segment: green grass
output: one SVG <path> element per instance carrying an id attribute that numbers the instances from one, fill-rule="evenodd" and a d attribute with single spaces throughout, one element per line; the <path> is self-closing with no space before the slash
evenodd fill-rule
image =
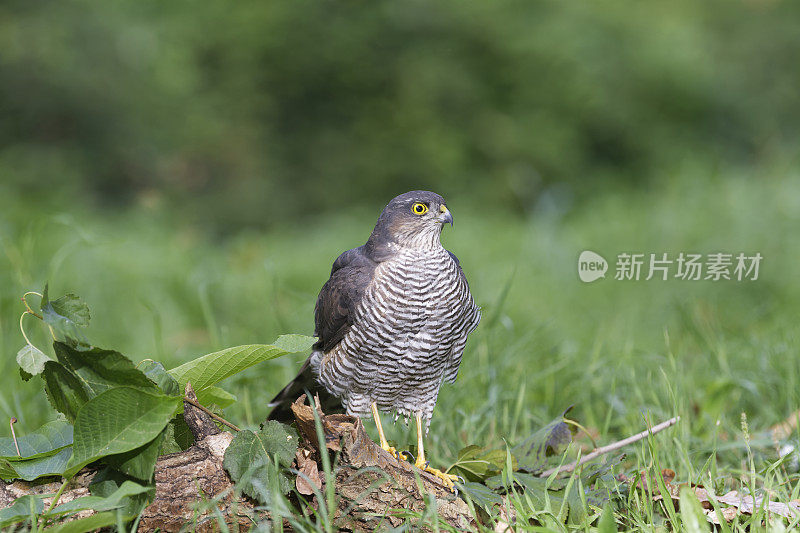
<path id="1" fill-rule="evenodd" d="M 763 170 L 759 175 L 730 175 L 699 180 L 672 178 L 653 191 L 616 190 L 580 206 L 569 206 L 562 197 L 544 201 L 527 220 L 475 204 L 450 206 L 457 224 L 442 237 L 446 246 L 459 256 L 475 297 L 484 310 L 484 321 L 469 340 L 458 382 L 442 387 L 426 446 L 433 465 L 448 466 L 466 444 L 498 446 L 514 444 L 573 404 L 572 417 L 593 431 L 601 445 L 642 430 L 646 425 L 680 414 L 680 425 L 629 449 L 624 470 L 654 468 L 654 449 L 660 466 L 677 471 L 677 481 L 707 483 L 710 475 L 719 490 L 738 487 L 739 480 L 754 480 L 784 502 L 798 495 L 797 477 L 788 460 L 779 464 L 767 429 L 800 407 L 800 372 L 797 361 L 797 319 L 800 308 L 800 179 Z M 224 239 L 213 239 L 198 228 L 183 225 L 165 212 L 140 207 L 125 213 L 37 212 L 35 200 L 0 199 L 0 411 L 4 420 L 17 416 L 20 435 L 53 418 L 38 379 L 21 382 L 14 358 L 23 341 L 18 328 L 22 292 L 41 289 L 48 280 L 53 294 L 74 291 L 85 298 L 93 311 L 90 338 L 98 345 L 118 349 L 135 361 L 154 357 L 171 367 L 210 351 L 233 345 L 273 341 L 280 333 L 313 333 L 313 302 L 337 254 L 366 240 L 379 208 L 346 210 L 328 220 L 309 219 L 263 234 L 244 231 Z M 596 250 L 610 261 L 620 252 L 760 252 L 764 258 L 758 281 L 615 281 L 611 270 L 605 280 L 586 285 L 577 279 L 576 259 L 583 249 Z M 297 371 L 303 357 L 270 361 L 221 384 L 240 400 L 226 411 L 227 418 L 242 426 L 255 426 L 267 415 L 266 402 Z M 631 498 L 627 506 L 628 527 L 658 528 L 661 506 Z M 388 437 L 401 445 L 414 443 L 414 433 L 401 422 L 388 425 Z M 37 347 L 47 347 L 47 334 L 31 319 L 26 328 Z M 522 517 L 537 514 L 520 498 L 514 500 Z M 742 431 L 742 413 L 746 414 L 749 442 Z"/>

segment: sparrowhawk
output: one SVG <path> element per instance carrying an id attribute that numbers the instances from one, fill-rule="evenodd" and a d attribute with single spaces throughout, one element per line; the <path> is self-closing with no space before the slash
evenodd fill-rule
<path id="1" fill-rule="evenodd" d="M 359 417 L 374 416 L 382 448 L 396 454 L 387 442 L 381 424 L 379 410 L 415 418 L 418 438 L 418 452 L 415 465 L 439 476 L 451 487 L 453 478 L 427 466 L 422 439 L 429 425 L 442 380 L 453 383 L 457 376 L 467 337 L 478 325 L 482 313 L 474 301 L 458 259 L 441 245 L 440 237 L 444 224 L 454 222 L 442 196 L 429 191 L 412 191 L 396 197 L 384 208 L 367 242 L 340 255 L 333 264 L 330 277 L 320 291 L 315 307 L 315 335 L 319 338 L 300 376 L 272 401 L 277 407 L 270 417 L 281 419 L 281 408 L 305 389 L 315 388 L 307 381 L 310 376 L 329 394 L 340 399 L 347 413 Z"/>

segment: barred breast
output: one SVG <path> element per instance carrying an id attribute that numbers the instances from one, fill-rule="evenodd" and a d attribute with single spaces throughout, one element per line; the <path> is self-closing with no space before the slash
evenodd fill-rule
<path id="1" fill-rule="evenodd" d="M 480 319 L 480 311 L 471 296 L 467 282 L 458 264 L 442 246 L 431 249 L 402 249 L 391 259 L 379 264 L 358 308 L 353 325 L 337 347 L 326 354 L 320 354 L 319 381 L 331 392 L 341 397 L 348 414 L 368 417 L 371 403 L 376 402 L 381 411 L 395 411 L 404 416 L 419 414 L 430 420 L 442 380 L 455 381 L 468 334 L 476 328 Z"/>

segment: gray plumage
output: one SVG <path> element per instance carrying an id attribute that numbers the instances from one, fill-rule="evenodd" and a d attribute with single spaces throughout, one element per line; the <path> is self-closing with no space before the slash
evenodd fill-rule
<path id="1" fill-rule="evenodd" d="M 327 392 L 340 398 L 348 414 L 368 417 L 372 401 L 383 411 L 393 411 L 405 416 L 421 415 L 429 423 L 442 381 L 455 382 L 468 334 L 476 328 L 480 319 L 480 309 L 476 306 L 457 258 L 440 244 L 440 235 L 444 223 L 453 221 L 441 195 L 426 191 L 413 191 L 394 198 L 383 210 L 366 244 L 343 253 L 334 262 L 330 278 L 320 291 L 315 311 L 316 334 L 319 339 L 308 361 L 318 381 Z M 425 214 L 414 213 L 417 203 L 425 206 Z"/>

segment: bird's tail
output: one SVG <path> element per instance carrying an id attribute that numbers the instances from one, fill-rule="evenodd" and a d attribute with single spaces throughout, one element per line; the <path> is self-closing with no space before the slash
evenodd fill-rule
<path id="1" fill-rule="evenodd" d="M 323 413 L 328 414 L 344 412 L 340 400 L 328 392 L 318 382 L 308 358 L 302 366 L 297 376 L 280 391 L 268 405 L 272 408 L 266 420 L 274 420 L 284 423 L 291 423 L 294 419 L 290 406 L 295 401 L 302 395 L 309 393 L 313 396 L 319 396 Z"/>

